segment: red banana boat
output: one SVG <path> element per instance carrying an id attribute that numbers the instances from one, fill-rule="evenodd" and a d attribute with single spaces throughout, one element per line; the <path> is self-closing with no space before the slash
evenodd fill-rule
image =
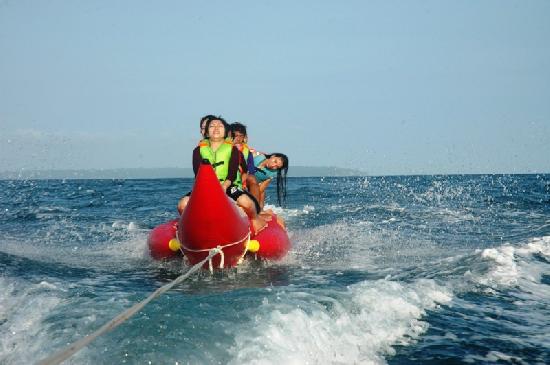
<path id="1" fill-rule="evenodd" d="M 206 258 L 212 249 L 218 249 L 219 253 L 212 258 L 205 266 L 211 268 L 224 268 L 237 266 L 245 257 L 251 256 L 258 259 L 275 260 L 282 259 L 287 253 L 291 246 L 286 230 L 277 221 L 275 214 L 264 229 L 255 234 L 249 220 L 242 210 L 225 194 L 211 165 L 202 163 L 198 171 L 192 193 L 183 215 L 179 218 L 157 226 L 151 232 L 148 239 L 148 244 L 151 256 L 156 259 L 164 259 L 185 256 L 191 265 L 195 264 Z"/>

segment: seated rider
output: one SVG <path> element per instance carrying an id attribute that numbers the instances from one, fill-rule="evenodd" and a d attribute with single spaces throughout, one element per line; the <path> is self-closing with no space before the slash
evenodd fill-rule
<path id="1" fill-rule="evenodd" d="M 204 139 L 205 138 L 206 128 L 205 130 L 206 122 L 209 120 L 214 119 L 217 117 L 213 115 L 207 115 L 203 117 L 202 117 L 200 121 L 200 131 L 202 138 L 200 139 Z"/>
<path id="2" fill-rule="evenodd" d="M 242 183 L 237 179 L 238 161 L 238 149 L 225 139 L 229 130 L 228 125 L 224 119 L 220 117 L 215 117 L 206 121 L 205 130 L 205 139 L 193 150 L 193 169 L 196 177 L 201 161 L 207 159 L 213 167 L 223 189 L 229 197 L 233 199 L 245 212 L 251 221 L 254 232 L 257 232 L 266 226 L 266 220 L 259 215 L 260 207 L 254 197 L 241 189 Z M 191 193 L 189 193 L 178 202 L 178 211 L 182 214 L 188 202 Z"/>
<path id="3" fill-rule="evenodd" d="M 254 158 L 247 143 L 247 130 L 245 125 L 235 122 L 230 125 L 230 131 L 233 143 L 241 153 L 242 162 L 240 160 L 239 170 L 243 183 L 243 187 L 245 188 L 259 201 L 260 197 L 259 186 L 254 175 L 255 171 Z"/>
<path id="4" fill-rule="evenodd" d="M 263 154 L 258 152 L 254 152 L 255 174 L 255 178 L 259 184 L 260 196 L 260 206 L 263 208 L 265 200 L 265 192 L 270 183 L 273 178 L 277 178 L 277 197 L 279 206 L 284 206 L 286 202 L 286 177 L 289 163 L 286 155 L 281 153 Z"/>

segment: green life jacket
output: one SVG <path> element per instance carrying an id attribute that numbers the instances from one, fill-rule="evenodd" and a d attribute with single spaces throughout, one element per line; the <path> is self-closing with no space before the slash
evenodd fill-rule
<path id="1" fill-rule="evenodd" d="M 209 161 L 213 168 L 219 181 L 222 183 L 227 179 L 228 173 L 229 163 L 231 158 L 232 148 L 233 147 L 231 142 L 225 141 L 220 145 L 216 151 L 213 151 L 210 146 L 210 142 L 208 139 L 204 139 L 199 143 L 200 153 L 201 157 Z M 235 181 L 233 181 L 233 185 L 240 187 L 242 187 L 242 184 L 240 174 L 237 174 L 237 177 Z"/>

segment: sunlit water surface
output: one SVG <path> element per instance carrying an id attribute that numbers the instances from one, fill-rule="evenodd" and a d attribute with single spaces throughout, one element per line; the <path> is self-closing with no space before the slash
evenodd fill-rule
<path id="1" fill-rule="evenodd" d="M 294 248 L 281 263 L 246 263 L 238 269 L 194 275 L 175 289 L 159 297 L 118 328 L 102 336 L 68 360 L 66 364 L 204 364 L 414 364 L 489 363 L 533 364 L 550 362 L 550 175 L 480 175 L 472 176 L 426 176 L 347 178 L 290 178 L 288 184 L 288 208 L 271 207 L 285 218 Z M 176 200 L 191 188 L 192 180 L 159 179 L 155 180 L 90 180 L 0 181 L 0 364 L 27 364 L 39 361 L 91 332 L 188 269 L 181 261 L 157 262 L 148 257 L 146 239 L 151 228 L 175 217 Z"/>

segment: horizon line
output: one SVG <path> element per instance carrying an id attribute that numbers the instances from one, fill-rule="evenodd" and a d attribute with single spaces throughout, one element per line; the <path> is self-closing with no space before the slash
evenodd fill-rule
<path id="1" fill-rule="evenodd" d="M 166 179 L 193 178 L 192 168 L 160 167 L 156 168 L 146 167 L 130 167 L 128 168 L 111 168 L 71 169 L 53 169 L 49 170 L 29 169 L 23 168 L 17 171 L 0 171 L 0 180 L 112 180 Z M 295 169 L 307 171 L 298 172 L 295 176 L 291 173 L 287 175 L 290 178 L 315 177 L 388 177 L 411 176 L 469 176 L 492 175 L 548 175 L 550 172 L 531 171 L 529 172 L 460 172 L 438 173 L 403 173 L 373 174 L 363 170 L 343 167 L 327 166 L 295 166 L 291 171 Z M 137 173 L 147 171 L 157 171 L 157 174 L 128 176 L 120 173 L 125 171 Z M 99 173 L 105 175 L 111 174 L 113 176 L 91 176 L 92 173 Z M 162 177 L 162 171 L 171 171 L 172 173 Z M 182 174 L 175 174 L 174 171 L 180 171 Z"/>

